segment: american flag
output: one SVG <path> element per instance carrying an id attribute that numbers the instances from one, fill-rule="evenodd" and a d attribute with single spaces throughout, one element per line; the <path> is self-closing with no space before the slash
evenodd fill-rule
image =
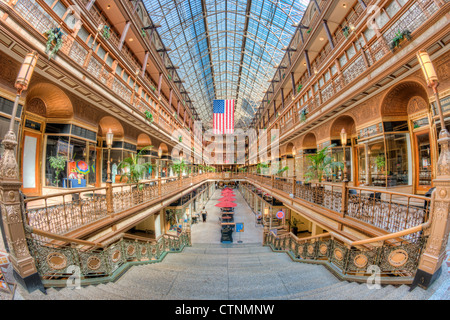
<path id="1" fill-rule="evenodd" d="M 234 100 L 213 100 L 213 130 L 214 134 L 234 134 Z"/>

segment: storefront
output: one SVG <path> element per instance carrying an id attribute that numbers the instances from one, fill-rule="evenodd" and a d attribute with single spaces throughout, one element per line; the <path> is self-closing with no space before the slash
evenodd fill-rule
<path id="1" fill-rule="evenodd" d="M 132 154 L 136 155 L 137 148 L 135 144 L 129 142 L 123 141 L 113 141 L 110 153 L 111 179 L 113 183 L 123 183 L 127 182 L 127 178 L 121 176 L 127 173 L 128 168 L 119 168 L 119 164 L 126 158 L 132 157 Z M 107 182 L 107 173 L 108 149 L 106 145 L 106 141 L 103 141 L 102 150 L 103 154 L 102 161 L 102 182 Z"/>
<path id="2" fill-rule="evenodd" d="M 43 170 L 44 174 L 43 186 L 47 187 L 68 188 L 81 188 L 89 186 L 96 186 L 99 178 L 97 172 L 99 157 L 97 145 L 97 132 L 80 123 L 51 123 L 47 122 L 45 126 Z M 24 145 L 24 150 L 27 150 L 27 143 L 25 140 Z M 28 136 L 24 134 L 24 140 Z"/>

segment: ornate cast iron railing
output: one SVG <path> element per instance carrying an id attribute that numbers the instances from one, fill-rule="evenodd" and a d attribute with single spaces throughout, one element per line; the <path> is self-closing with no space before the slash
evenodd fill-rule
<path id="1" fill-rule="evenodd" d="M 301 262 L 324 264 L 335 272 L 337 271 L 340 277 L 350 281 L 355 281 L 364 282 L 375 273 L 381 277 L 381 283 L 386 282 L 396 282 L 410 283 L 415 275 L 421 254 L 426 242 L 427 237 L 419 233 L 415 233 L 410 237 L 414 237 L 414 241 L 402 240 L 393 240 L 386 242 L 379 246 L 371 246 L 367 247 L 353 246 L 338 240 L 328 233 L 314 237 L 305 238 L 305 239 L 298 238 L 291 233 L 277 236 L 272 232 L 264 232 L 264 244 L 270 247 L 274 251 L 286 252 L 294 261 Z"/>
<path id="2" fill-rule="evenodd" d="M 188 228 L 178 236 L 168 235 L 163 235 L 156 241 L 147 241 L 123 235 L 116 241 L 103 248 L 96 248 L 88 246 L 74 245 L 61 245 L 46 243 L 40 241 L 29 236 L 27 240 L 30 251 L 35 259 L 38 272 L 45 286 L 66 286 L 70 280 L 77 276 L 81 281 L 81 285 L 105 282 L 111 281 L 124 270 L 131 265 L 155 263 L 162 261 L 167 253 L 172 252 L 181 252 L 185 246 L 191 246 L 191 240 L 190 231 Z"/>
<path id="3" fill-rule="evenodd" d="M 337 213 L 344 217 L 348 217 L 356 219 L 382 229 L 389 232 L 396 232 L 413 227 L 428 221 L 430 205 L 430 198 L 417 195 L 395 192 L 379 189 L 364 188 L 348 186 L 347 184 L 329 183 L 313 183 L 307 184 L 302 181 L 298 181 L 294 178 L 276 178 L 272 180 L 264 176 L 248 174 L 247 178 L 251 182 L 256 182 L 268 188 L 272 188 L 286 193 L 292 196 L 325 208 Z M 344 195 L 341 190 L 345 190 Z"/>
<path id="4" fill-rule="evenodd" d="M 109 216 L 107 198 L 107 187 L 90 188 L 34 198 L 26 199 L 25 218 L 26 223 L 32 227 L 55 234 L 64 234 L 98 220 Z M 177 191 L 184 190 L 192 184 L 196 184 L 209 178 L 212 174 L 203 174 L 179 180 L 175 177 L 150 180 L 142 182 L 139 186 L 136 184 L 123 184 L 112 187 L 112 214 L 116 214 L 153 200 L 170 195 Z M 39 240 L 45 240 L 43 237 Z"/>

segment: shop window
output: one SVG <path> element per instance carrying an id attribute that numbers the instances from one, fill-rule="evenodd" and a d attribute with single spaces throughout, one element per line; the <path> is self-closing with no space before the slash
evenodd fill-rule
<path id="1" fill-rule="evenodd" d="M 67 160 L 73 156 L 73 148 L 69 144 L 69 138 L 62 136 L 47 136 L 46 154 L 45 169 L 45 186 L 62 187 L 63 185 L 63 181 L 67 179 Z"/>
<path id="2" fill-rule="evenodd" d="M 331 70 L 331 74 L 334 75 L 337 73 L 337 68 L 336 64 L 333 64 L 330 69 Z"/>
<path id="3" fill-rule="evenodd" d="M 400 7 L 398 3 L 394 0 L 386 7 L 386 11 L 388 15 L 388 16 L 392 18 L 400 9 Z"/>
<path id="4" fill-rule="evenodd" d="M 53 11 L 61 18 L 63 18 L 67 10 L 66 6 L 62 4 L 62 3 L 58 1 L 55 5 L 54 4 Z"/>
<path id="5" fill-rule="evenodd" d="M 379 15 L 375 16 L 375 21 L 379 29 L 382 29 L 386 24 L 389 20 L 389 18 L 385 12 L 384 11 L 380 11 Z"/>
<path id="6" fill-rule="evenodd" d="M 375 36 L 375 31 L 371 28 L 367 28 L 363 33 L 366 40 L 369 41 Z"/>
<path id="7" fill-rule="evenodd" d="M 349 47 L 346 52 L 349 60 L 350 59 L 356 54 L 355 48 L 353 46 L 353 45 Z"/>
<path id="8" fill-rule="evenodd" d="M 344 53 L 339 59 L 339 63 L 341 67 L 342 68 L 347 62 L 348 61 L 346 56 Z"/>
<path id="9" fill-rule="evenodd" d="M 106 59 L 106 64 L 110 67 L 112 67 L 112 65 L 114 61 L 114 59 L 110 56 L 112 55 L 108 55 Z"/>
<path id="10" fill-rule="evenodd" d="M 79 30 L 77 34 L 83 41 L 84 42 L 86 43 L 88 38 L 90 34 L 86 29 L 82 26 Z"/>
<path id="11" fill-rule="evenodd" d="M 97 55 L 103 60 L 105 59 L 106 51 L 102 48 L 104 47 L 100 46 L 99 47 L 97 51 Z"/>
<path id="12" fill-rule="evenodd" d="M 55 2 L 55 0 L 44 0 L 46 4 L 50 7 L 52 7 L 52 6 Z"/>
<path id="13" fill-rule="evenodd" d="M 330 77 L 330 72 L 331 71 L 327 70 L 324 75 L 325 81 L 326 82 L 328 82 L 329 81 L 331 76 Z"/>
<path id="14" fill-rule="evenodd" d="M 120 65 L 117 64 L 115 72 L 117 75 L 121 76 L 123 69 Z"/>
<path id="15" fill-rule="evenodd" d="M 387 157 L 385 170 L 387 170 L 387 186 L 405 185 L 409 185 L 408 176 L 409 178 L 408 172 L 409 168 L 408 167 L 409 162 L 408 160 L 408 156 L 411 153 L 409 143 L 409 134 L 406 133 L 402 134 L 390 134 L 385 136 L 386 144 L 386 153 Z"/>

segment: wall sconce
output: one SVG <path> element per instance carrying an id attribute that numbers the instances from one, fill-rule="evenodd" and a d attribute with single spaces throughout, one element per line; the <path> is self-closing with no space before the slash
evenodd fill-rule
<path id="1" fill-rule="evenodd" d="M 345 129 L 344 127 L 341 131 L 340 135 L 341 137 L 341 143 L 343 147 L 344 145 L 344 148 L 347 143 L 347 134 Z"/>

